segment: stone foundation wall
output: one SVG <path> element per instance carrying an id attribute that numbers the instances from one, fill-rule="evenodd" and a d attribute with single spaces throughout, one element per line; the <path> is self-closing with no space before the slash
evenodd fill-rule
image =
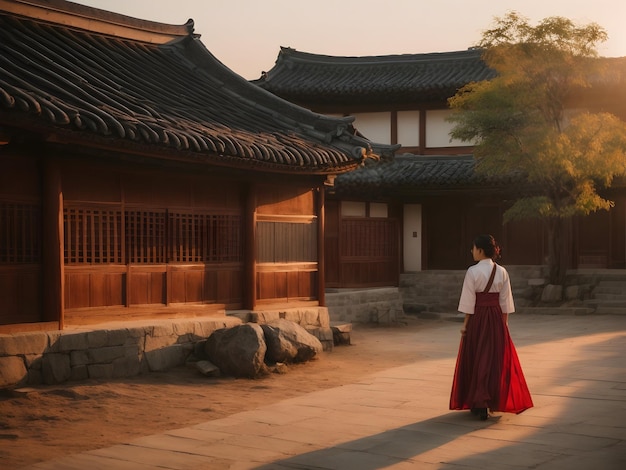
<path id="1" fill-rule="evenodd" d="M 45 384 L 55 384 L 71 380 L 121 378 L 154 371 L 162 371 L 185 363 L 194 352 L 195 347 L 217 329 L 241 324 L 241 319 L 234 317 L 221 317 L 209 319 L 175 320 L 141 323 L 133 322 L 131 327 L 118 321 L 119 325 L 99 325 L 91 329 L 71 329 L 60 331 L 47 331 L 0 335 L 0 388 Z"/>
<path id="2" fill-rule="evenodd" d="M 327 290 L 326 295 L 326 304 L 329 312 L 331 323 L 365 323 L 392 324 L 398 321 L 404 314 L 401 296 L 398 288 L 394 287 L 359 289 L 353 290 L 347 289 Z"/>

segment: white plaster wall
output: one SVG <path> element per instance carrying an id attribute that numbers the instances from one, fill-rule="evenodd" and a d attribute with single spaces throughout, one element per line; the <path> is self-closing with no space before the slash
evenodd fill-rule
<path id="1" fill-rule="evenodd" d="M 419 137 L 420 111 L 398 111 L 397 116 L 397 133 L 398 143 L 405 147 L 415 147 L 419 146 Z"/>
<path id="2" fill-rule="evenodd" d="M 354 114 L 355 120 L 353 124 L 360 133 L 368 139 L 373 142 L 384 144 L 391 144 L 391 113 L 387 112 L 382 112 L 378 113 L 360 113 Z"/>
<path id="3" fill-rule="evenodd" d="M 349 217 L 366 217 L 366 202 L 345 201 L 341 201 L 341 215 Z"/>
<path id="4" fill-rule="evenodd" d="M 404 272 L 422 271 L 422 208 L 420 204 L 405 204 L 403 209 L 404 225 L 403 232 Z"/>
<path id="5" fill-rule="evenodd" d="M 387 218 L 388 216 L 388 205 L 385 203 L 370 203 L 370 217 L 377 218 Z"/>
<path id="6" fill-rule="evenodd" d="M 449 133 L 455 125 L 445 120 L 452 112 L 451 110 L 430 110 L 426 112 L 426 148 L 450 147 L 471 145 L 471 143 L 455 139 L 451 140 Z"/>

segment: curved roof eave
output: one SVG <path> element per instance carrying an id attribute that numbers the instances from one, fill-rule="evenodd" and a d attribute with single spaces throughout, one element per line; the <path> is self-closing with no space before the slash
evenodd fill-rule
<path id="1" fill-rule="evenodd" d="M 318 55 L 283 47 L 273 68 L 252 83 L 277 95 L 309 107 L 338 103 L 344 106 L 355 105 L 394 103 L 400 104 L 443 101 L 454 95 L 458 89 L 470 82 L 491 79 L 496 75 L 482 60 L 482 51 L 474 48 L 460 51 L 420 54 L 350 57 Z"/>
<path id="2" fill-rule="evenodd" d="M 391 154 L 394 148 L 371 143 L 355 135 L 349 118 L 333 118 L 316 114 L 285 101 L 255 86 L 228 69 L 209 52 L 188 27 L 186 35 L 177 35 L 166 42 L 158 44 L 120 37 L 3 11 L 4 0 L 0 0 L 0 110 L 4 116 L 16 116 L 0 123 L 9 126 L 27 120 L 42 128 L 48 125 L 69 131 L 74 136 L 83 134 L 86 146 L 93 136 L 103 139 L 113 146 L 146 146 L 184 155 L 199 155 L 209 163 L 216 160 L 225 165 L 316 174 L 347 171 L 369 157 L 375 157 L 372 147 Z M 67 6 L 68 2 L 53 0 L 55 7 Z M 92 15 L 108 13 L 93 9 Z M 45 6 L 46 2 L 34 0 Z"/>

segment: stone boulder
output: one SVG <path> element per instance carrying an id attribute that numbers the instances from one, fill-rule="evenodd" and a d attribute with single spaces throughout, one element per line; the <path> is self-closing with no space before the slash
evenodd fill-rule
<path id="1" fill-rule="evenodd" d="M 238 377 L 255 378 L 267 374 L 268 370 L 264 361 L 267 348 L 262 329 L 258 324 L 248 323 L 232 327 L 219 329 L 213 332 L 207 339 L 205 346 L 205 352 L 210 362 L 218 367 L 222 375 Z"/>
<path id="2" fill-rule="evenodd" d="M 266 358 L 266 362 L 271 363 L 295 363 L 308 361 L 323 351 L 323 346 L 319 339 L 310 333 L 303 327 L 291 321 L 283 319 L 276 319 L 260 325 L 265 335 L 265 340 L 267 347 Z"/>

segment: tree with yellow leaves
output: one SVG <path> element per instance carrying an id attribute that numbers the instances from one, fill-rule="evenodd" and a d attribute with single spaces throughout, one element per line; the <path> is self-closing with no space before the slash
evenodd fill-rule
<path id="1" fill-rule="evenodd" d="M 478 47 L 483 51 L 483 61 L 498 73 L 494 79 L 465 85 L 448 103 L 455 112 L 450 119 L 455 125 L 451 134 L 453 138 L 475 143 L 476 171 L 491 175 L 515 174 L 527 179 L 529 191 L 519 196 L 504 214 L 504 222 L 533 217 L 545 220 L 549 238 L 548 261 L 550 284 L 562 284 L 567 270 L 567 249 L 563 250 L 563 231 L 566 223 L 575 215 L 587 215 L 593 211 L 610 209 L 614 203 L 599 194 L 597 190 L 610 187 L 615 177 L 626 174 L 626 123 L 612 114 L 601 112 L 595 113 L 575 108 L 575 97 L 578 92 L 597 85 L 606 72 L 596 52 L 596 44 L 607 39 L 605 31 L 597 24 L 578 26 L 566 18 L 550 17 L 533 26 L 519 14 L 512 12 L 495 20 L 494 27 L 484 32 Z"/>

